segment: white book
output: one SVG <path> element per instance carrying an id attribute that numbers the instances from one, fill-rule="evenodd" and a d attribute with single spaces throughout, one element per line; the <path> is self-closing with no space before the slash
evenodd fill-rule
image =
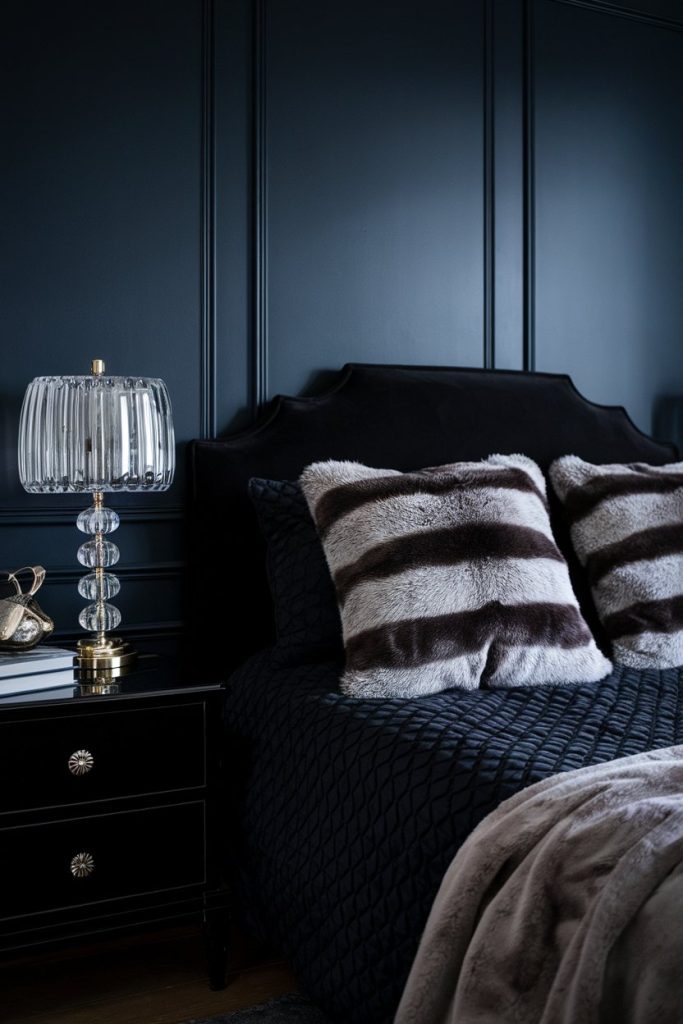
<path id="1" fill-rule="evenodd" d="M 0 683 L 9 677 L 15 678 L 21 676 L 49 673 L 68 668 L 73 668 L 75 652 L 61 648 L 39 645 L 27 652 L 0 652 Z"/>
<path id="2" fill-rule="evenodd" d="M 39 674 L 8 677 L 0 679 L 0 698 L 10 694 L 18 694 L 49 689 L 69 685 L 75 685 L 74 668 L 64 668 L 57 671 L 45 672 Z"/>

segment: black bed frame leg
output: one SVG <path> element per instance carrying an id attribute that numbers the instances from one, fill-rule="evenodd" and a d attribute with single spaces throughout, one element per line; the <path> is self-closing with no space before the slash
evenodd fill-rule
<path id="1" fill-rule="evenodd" d="M 209 984 L 211 990 L 223 990 L 226 986 L 226 979 L 230 915 L 227 907 L 217 907 L 205 910 L 203 927 Z"/>

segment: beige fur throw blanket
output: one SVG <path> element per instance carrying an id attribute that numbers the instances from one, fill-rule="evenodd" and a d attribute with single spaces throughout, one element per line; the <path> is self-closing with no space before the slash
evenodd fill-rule
<path id="1" fill-rule="evenodd" d="M 647 1024 L 683 1023 L 683 745 L 555 775 L 515 795 L 490 814 L 468 839 L 448 868 L 432 910 L 395 1019 L 396 1024 Z"/>

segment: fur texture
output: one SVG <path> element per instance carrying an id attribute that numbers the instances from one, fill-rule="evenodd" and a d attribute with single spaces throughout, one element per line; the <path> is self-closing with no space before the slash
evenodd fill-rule
<path id="1" fill-rule="evenodd" d="M 575 456 L 566 456 L 551 465 L 549 477 L 569 516 L 573 544 L 589 578 L 597 610 L 612 643 L 615 660 L 636 668 L 665 668 L 683 665 L 683 462 L 656 467 L 639 464 L 594 466 Z"/>
<path id="2" fill-rule="evenodd" d="M 341 686 L 347 694 L 366 697 L 415 696 L 454 687 L 509 686 L 598 681 L 612 668 L 599 651 L 582 617 L 570 585 L 567 567 L 551 533 L 543 474 L 533 461 L 521 455 L 495 456 L 478 463 L 460 463 L 408 473 L 372 469 L 353 462 L 323 462 L 307 467 L 300 481 L 322 541 L 340 603 L 347 663 Z"/>
<path id="3" fill-rule="evenodd" d="M 683 747 L 677 746 L 556 775 L 534 785 L 505 801 L 478 826 L 452 861 L 436 897 L 394 1022 L 399 1024 L 587 1024 L 679 1024 L 683 1002 L 683 918 Z"/>

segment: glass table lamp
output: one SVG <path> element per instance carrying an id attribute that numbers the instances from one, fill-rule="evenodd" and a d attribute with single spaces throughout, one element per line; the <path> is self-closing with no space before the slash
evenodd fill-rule
<path id="1" fill-rule="evenodd" d="M 91 376 L 38 376 L 27 387 L 21 412 L 19 434 L 19 474 L 23 487 L 31 493 L 91 493 L 93 504 L 78 515 L 77 527 L 91 538 L 78 547 L 77 560 L 90 571 L 79 580 L 78 593 L 89 602 L 79 614 L 79 624 L 92 635 L 78 642 L 78 667 L 88 670 L 119 669 L 136 657 L 130 646 L 108 632 L 118 627 L 122 614 L 110 601 L 120 590 L 119 578 L 108 570 L 119 561 L 119 548 L 107 537 L 119 527 L 119 514 L 103 505 L 104 492 L 164 491 L 172 484 L 175 466 L 175 448 L 170 399 L 165 384 L 159 379 L 106 375 L 103 360 L 93 360 Z"/>

